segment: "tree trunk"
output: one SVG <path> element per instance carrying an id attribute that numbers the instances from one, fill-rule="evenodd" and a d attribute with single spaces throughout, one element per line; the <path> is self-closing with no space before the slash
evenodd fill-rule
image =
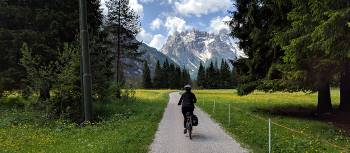
<path id="1" fill-rule="evenodd" d="M 45 101 L 49 99 L 50 99 L 50 85 L 49 83 L 45 83 L 45 84 L 40 90 L 39 97 L 39 101 L 43 102 L 41 101 Z"/>
<path id="2" fill-rule="evenodd" d="M 342 66 L 342 70 L 340 78 L 340 103 L 339 110 L 341 111 L 350 112 L 350 63 L 349 61 L 345 61 Z"/>
<path id="3" fill-rule="evenodd" d="M 319 81 L 318 94 L 318 104 L 317 108 L 318 114 L 321 114 L 332 113 L 332 107 L 330 93 L 330 85 L 329 81 L 321 81 L 320 83 Z"/>

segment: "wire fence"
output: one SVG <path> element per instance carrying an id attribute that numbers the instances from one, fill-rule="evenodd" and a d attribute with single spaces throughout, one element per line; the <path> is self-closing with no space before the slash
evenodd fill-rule
<path id="1" fill-rule="evenodd" d="M 268 136 L 267 140 L 268 146 L 268 152 L 271 153 L 271 149 L 273 146 L 271 139 L 271 135 L 272 133 L 271 128 L 274 126 L 284 129 L 292 133 L 294 133 L 304 137 L 308 139 L 314 140 L 318 140 L 318 141 L 333 147 L 335 149 L 343 153 L 350 153 L 350 150 L 346 147 L 335 144 L 324 139 L 313 135 L 305 133 L 302 131 L 289 127 L 286 125 L 272 121 L 271 118 L 262 117 L 262 116 L 254 114 L 240 108 L 231 106 L 231 103 L 227 104 L 218 103 L 216 99 L 212 100 L 212 105 L 210 106 L 210 104 L 206 103 L 204 99 L 202 99 L 199 103 L 200 107 L 206 108 L 211 107 L 213 116 L 214 115 L 219 112 L 218 108 L 220 104 L 221 105 L 223 105 L 228 108 L 226 109 L 221 109 L 220 111 L 227 111 L 227 123 L 230 128 L 232 118 L 233 115 L 235 115 L 235 112 L 238 112 L 259 120 L 266 122 L 266 126 L 268 129 Z"/>

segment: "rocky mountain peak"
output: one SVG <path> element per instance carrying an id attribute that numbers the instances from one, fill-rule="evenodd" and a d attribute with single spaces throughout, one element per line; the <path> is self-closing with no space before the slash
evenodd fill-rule
<path id="1" fill-rule="evenodd" d="M 162 47 L 161 52 L 166 55 L 180 66 L 188 68 L 192 77 L 195 78 L 197 74 L 198 68 L 201 61 L 205 66 L 211 62 L 209 61 L 221 61 L 221 59 L 230 60 L 236 60 L 239 58 L 245 57 L 244 52 L 240 51 L 237 45 L 233 39 L 228 35 L 228 31 L 223 30 L 216 34 L 196 30 L 192 28 L 192 30 L 181 32 L 177 32 L 170 36 L 164 46 Z"/>

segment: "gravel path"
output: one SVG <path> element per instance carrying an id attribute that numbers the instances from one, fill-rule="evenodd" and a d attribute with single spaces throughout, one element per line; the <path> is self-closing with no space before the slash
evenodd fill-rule
<path id="1" fill-rule="evenodd" d="M 198 115 L 199 121 L 199 125 L 195 127 L 194 126 L 193 137 L 191 141 L 188 136 L 183 134 L 183 118 L 181 112 L 181 107 L 177 105 L 180 95 L 177 93 L 171 93 L 169 102 L 159 126 L 154 140 L 152 146 L 151 144 L 150 153 L 236 153 L 249 152 L 244 149 L 233 139 L 227 134 L 224 131 L 218 124 L 211 120 L 209 116 L 198 108 L 196 108 L 194 114 Z"/>

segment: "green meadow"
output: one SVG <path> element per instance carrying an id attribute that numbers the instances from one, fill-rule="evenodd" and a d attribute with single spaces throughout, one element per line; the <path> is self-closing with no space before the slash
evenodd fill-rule
<path id="1" fill-rule="evenodd" d="M 97 122 L 78 125 L 71 121 L 60 119 L 48 119 L 43 111 L 36 111 L 26 108 L 29 104 L 16 94 L 0 99 L 0 152 L 100 152 L 123 152 L 142 153 L 147 152 L 151 143 L 167 103 L 169 90 L 136 90 L 135 98 L 126 100 L 112 100 L 94 105 L 95 112 L 99 114 Z M 268 152 L 268 119 L 270 118 L 272 122 L 271 128 L 272 152 L 322 152 L 350 152 L 350 135 L 333 116 L 322 118 L 313 115 L 316 105 L 317 94 L 306 94 L 301 92 L 291 93 L 278 92 L 274 93 L 255 92 L 247 96 L 237 96 L 236 90 L 194 90 L 198 100 L 197 106 L 205 111 L 246 148 L 255 153 L 263 153 Z M 338 107 L 339 95 L 339 90 L 332 90 L 332 99 L 334 108 Z M 230 123 L 229 120 L 229 108 L 230 110 Z M 206 126 L 200 123 L 199 126 Z"/>
<path id="2" fill-rule="evenodd" d="M 350 148 L 350 138 L 348 133 L 335 122 L 332 121 L 332 117 L 324 118 L 320 118 L 313 115 L 313 111 L 316 109 L 317 99 L 317 94 L 307 94 L 302 92 L 290 93 L 279 92 L 273 93 L 255 92 L 247 96 L 237 96 L 236 90 L 199 90 L 195 91 L 198 101 L 196 105 L 208 113 L 212 118 L 218 122 L 236 139 L 247 148 L 256 153 L 264 153 L 268 152 L 268 119 L 270 118 L 272 122 L 271 129 L 271 136 L 272 152 L 299 152 L 349 152 Z M 332 90 L 332 101 L 335 108 L 337 107 L 339 99 L 339 90 Z M 229 105 L 231 111 L 229 123 Z M 215 110 L 213 108 L 215 102 Z"/>
<path id="3" fill-rule="evenodd" d="M 148 151 L 148 147 L 152 142 L 159 122 L 162 116 L 163 112 L 168 100 L 168 90 L 136 90 L 135 99 L 124 100 L 120 101 L 115 100 L 96 105 L 94 107 L 95 111 L 99 112 L 99 121 L 94 123 L 88 123 L 81 125 L 65 120 L 48 119 L 44 117 L 44 112 L 36 111 L 31 111 L 31 109 L 26 109 L 26 102 L 19 103 L 24 100 L 14 95 L 1 99 L 0 106 L 0 152 L 31 152 L 35 153 L 44 152 L 62 152 L 66 153 L 73 152 L 98 152 L 143 153 Z"/>

